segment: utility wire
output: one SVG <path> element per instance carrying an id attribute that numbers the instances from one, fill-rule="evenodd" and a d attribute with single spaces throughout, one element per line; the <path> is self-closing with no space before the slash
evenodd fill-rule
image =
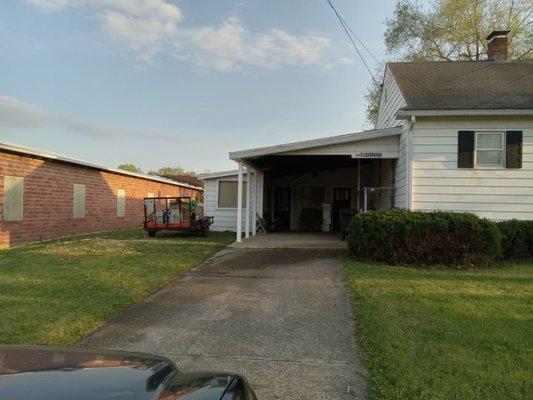
<path id="1" fill-rule="evenodd" d="M 353 31 L 346 23 L 337 10 L 333 4 L 331 0 L 326 0 L 329 5 L 332 9 L 349 39 L 356 52 L 360 58 L 371 77 L 376 84 L 380 84 L 377 81 L 368 65 L 352 37 L 351 32 L 354 36 L 377 62 L 378 62 L 376 58 L 370 51 L 362 42 Z"/>

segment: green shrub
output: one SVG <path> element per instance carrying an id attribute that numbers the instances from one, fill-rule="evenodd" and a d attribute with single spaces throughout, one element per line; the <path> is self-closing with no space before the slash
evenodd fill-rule
<path id="1" fill-rule="evenodd" d="M 495 223 L 468 213 L 434 212 L 413 212 L 405 210 L 387 210 L 374 212 L 360 213 L 352 218 L 349 229 L 349 248 L 357 259 L 379 261 L 394 264 L 429 265 L 442 265 L 458 267 L 485 266 L 492 265 L 500 254 L 501 236 Z"/>
<path id="2" fill-rule="evenodd" d="M 533 221 L 508 220 L 496 223 L 501 233 L 501 240 L 502 254 L 505 259 L 512 259 L 516 260 L 525 259 L 533 259 Z"/>

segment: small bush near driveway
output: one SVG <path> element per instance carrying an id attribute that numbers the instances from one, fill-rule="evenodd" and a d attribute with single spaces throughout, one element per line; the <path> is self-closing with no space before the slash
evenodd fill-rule
<path id="1" fill-rule="evenodd" d="M 497 225 L 501 233 L 501 238 L 502 254 L 505 259 L 514 260 L 533 260 L 533 221 L 510 220 L 506 221 L 498 222 Z"/>
<path id="2" fill-rule="evenodd" d="M 533 399 L 533 270 L 533 265 L 505 263 L 493 269 L 463 271 L 439 269 L 418 269 L 356 262 L 351 260 L 344 263 L 348 289 L 352 294 L 357 331 L 362 345 L 363 363 L 368 371 L 368 399 L 409 400 L 429 399 L 434 400 L 463 399 L 474 400 L 505 400 Z"/>
<path id="3" fill-rule="evenodd" d="M 349 228 L 349 248 L 356 259 L 378 261 L 394 264 L 431 265 L 443 265 L 459 267 L 484 266 L 493 264 L 500 254 L 500 233 L 495 223 L 468 213 L 434 212 L 415 212 L 404 210 L 388 210 L 382 211 L 359 213 L 352 218 Z"/>
<path id="4" fill-rule="evenodd" d="M 224 233 L 212 233 L 206 238 L 162 234 L 150 240 L 143 230 L 134 230 L 70 238 L 8 250 L 0 251 L 0 344 L 13 344 L 70 345 L 82 338 L 90 331 L 171 281 L 177 278 L 231 242 L 235 235 Z"/>

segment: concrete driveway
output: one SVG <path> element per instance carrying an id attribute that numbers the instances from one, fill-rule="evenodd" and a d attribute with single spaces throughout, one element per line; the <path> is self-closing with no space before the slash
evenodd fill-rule
<path id="1" fill-rule="evenodd" d="M 182 279 L 156 293 L 81 342 L 80 346 L 86 346 L 155 353 L 170 357 L 181 370 L 220 370 L 237 372 L 247 376 L 260 399 L 362 399 L 364 392 L 363 372 L 354 340 L 354 330 L 352 316 L 342 277 L 340 258 L 342 253 L 326 250 L 266 249 L 227 249 L 192 271 Z"/>

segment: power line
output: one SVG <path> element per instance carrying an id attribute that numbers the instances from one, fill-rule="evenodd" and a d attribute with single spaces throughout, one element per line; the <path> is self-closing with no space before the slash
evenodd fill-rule
<path id="1" fill-rule="evenodd" d="M 370 51 L 357 36 L 353 31 L 347 24 L 341 16 L 333 4 L 331 0 L 326 0 L 327 2 L 334 12 L 342 27 L 346 33 L 350 41 L 356 52 L 360 58 L 368 72 L 376 84 L 380 84 L 377 81 L 368 65 L 352 37 L 350 31 L 353 35 L 361 44 L 374 59 L 379 63 L 374 55 Z"/>

